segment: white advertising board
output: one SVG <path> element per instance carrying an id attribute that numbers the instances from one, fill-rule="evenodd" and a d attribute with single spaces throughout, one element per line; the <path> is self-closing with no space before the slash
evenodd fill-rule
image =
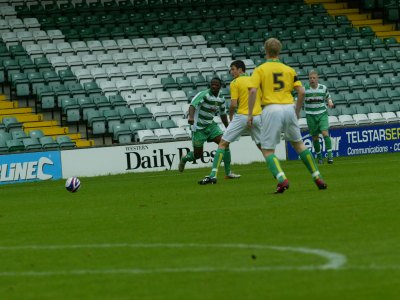
<path id="1" fill-rule="evenodd" d="M 181 141 L 179 142 L 140 144 L 119 146 L 66 150 L 61 152 L 62 170 L 63 179 L 72 176 L 95 176 L 133 172 L 177 170 L 180 158 L 192 150 L 192 145 L 191 141 Z M 232 164 L 247 164 L 253 162 L 263 162 L 264 160 L 261 153 L 248 135 L 230 145 L 232 156 Z M 194 163 L 187 162 L 186 169 L 193 168 L 210 167 L 217 147 L 216 143 L 205 143 L 203 157 Z M 286 152 L 285 143 L 281 142 L 278 146 L 276 152 L 277 157 L 282 160 L 286 160 Z"/>

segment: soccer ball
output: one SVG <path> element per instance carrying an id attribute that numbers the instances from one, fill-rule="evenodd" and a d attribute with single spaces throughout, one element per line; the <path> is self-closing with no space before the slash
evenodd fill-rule
<path id="1" fill-rule="evenodd" d="M 71 177 L 66 180 L 65 186 L 67 190 L 68 191 L 73 193 L 78 191 L 79 190 L 81 185 L 80 180 L 76 177 Z"/>

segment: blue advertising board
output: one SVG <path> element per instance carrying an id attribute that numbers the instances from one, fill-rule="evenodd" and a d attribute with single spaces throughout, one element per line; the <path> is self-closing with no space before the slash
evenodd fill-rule
<path id="1" fill-rule="evenodd" d="M 47 152 L 41 152 L 27 153 L 4 155 L 0 155 L 0 184 L 35 181 L 54 179 L 58 179 L 62 178 L 62 168 L 60 151 L 51 151 Z"/>
<path id="2" fill-rule="evenodd" d="M 366 154 L 384 153 L 395 152 L 400 152 L 400 124 L 383 124 L 385 125 L 373 126 L 347 127 L 345 128 L 331 128 L 329 132 L 332 140 L 332 148 L 334 157 L 343 156 L 352 156 Z M 302 133 L 303 140 L 306 146 L 313 152 L 312 138 L 307 130 Z M 288 142 L 287 145 L 287 158 L 290 160 L 294 160 L 298 159 L 298 155 Z M 320 136 L 320 142 L 322 147 L 322 151 L 325 157 L 326 155 L 326 148 L 322 136 Z"/>

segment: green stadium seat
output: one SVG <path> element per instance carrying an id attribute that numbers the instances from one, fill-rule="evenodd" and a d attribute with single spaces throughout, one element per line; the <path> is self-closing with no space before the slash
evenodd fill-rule
<path id="1" fill-rule="evenodd" d="M 257 19 L 253 21 L 253 24 L 256 30 L 266 30 L 268 29 L 268 25 L 265 19 L 261 18 L 262 19 Z"/>
<path id="2" fill-rule="evenodd" d="M 161 78 L 161 82 L 163 86 L 164 91 L 178 90 L 177 89 L 179 88 L 179 84 L 174 80 L 175 79 L 171 77 L 167 77 L 165 78 Z"/>
<path id="3" fill-rule="evenodd" d="M 346 46 L 344 45 L 344 41 L 342 40 L 330 40 L 329 42 L 331 49 L 331 53 L 340 53 L 345 51 L 346 50 Z"/>
<path id="4" fill-rule="evenodd" d="M 360 50 L 359 49 L 358 40 L 356 39 L 347 39 L 343 41 L 343 45 L 345 48 L 346 53 L 348 52 L 352 52 Z"/>
<path id="5" fill-rule="evenodd" d="M 145 120 L 148 120 L 153 118 L 153 116 L 147 107 L 136 107 L 134 111 L 136 115 L 138 120 L 141 122 Z"/>
<path id="6" fill-rule="evenodd" d="M 327 54 L 326 57 L 327 65 L 332 66 L 337 66 L 342 64 L 341 59 L 339 55 L 340 54 L 335 53 L 333 54 Z"/>
<path id="7" fill-rule="evenodd" d="M 353 92 L 355 93 L 349 93 L 344 95 L 344 97 L 346 101 L 348 106 L 351 106 L 356 104 L 360 104 L 362 103 L 360 97 L 360 96 L 358 92 Z M 343 112 L 342 113 L 343 115 Z"/>
<path id="8" fill-rule="evenodd" d="M 352 92 L 359 92 L 364 90 L 364 86 L 361 81 L 362 80 L 356 79 L 350 79 L 348 82 L 349 87 Z"/>
<path id="9" fill-rule="evenodd" d="M 369 62 L 369 58 L 367 53 L 365 52 L 358 52 L 354 53 L 354 58 L 356 62 L 356 64 L 360 64 Z"/>
<path id="10" fill-rule="evenodd" d="M 145 128 L 145 127 L 144 123 L 138 122 L 132 122 L 131 124 L 130 122 L 129 128 L 131 132 L 133 135 L 137 133 L 136 132 L 140 130 L 144 130 Z"/>
<path id="11" fill-rule="evenodd" d="M 380 71 L 377 65 L 373 64 L 365 64 L 364 66 L 365 72 L 369 78 L 375 78 L 379 77 L 380 73 Z"/>
<path id="12" fill-rule="evenodd" d="M 66 116 L 66 121 L 69 123 L 75 122 L 79 122 L 81 120 L 80 111 L 80 106 L 77 99 L 75 98 L 63 98 L 61 102 L 61 111 L 64 116 Z"/>
<path id="13" fill-rule="evenodd" d="M 6 143 L 7 147 L 9 152 L 24 151 L 25 149 L 25 148 L 23 144 L 22 139 L 21 140 L 11 139 L 12 140 L 7 140 Z"/>
<path id="14" fill-rule="evenodd" d="M 193 84 L 188 76 L 181 76 L 176 78 L 176 82 L 179 86 L 179 90 L 180 89 L 185 91 L 190 90 L 195 88 L 194 84 Z"/>
<path id="15" fill-rule="evenodd" d="M 121 120 L 120 115 L 118 111 L 113 109 L 108 109 L 110 110 L 103 110 L 102 113 L 106 120 L 107 128 L 108 133 L 111 133 L 111 135 L 114 131 L 114 127 L 115 125 L 119 125 L 121 124 Z"/>
<path id="16" fill-rule="evenodd" d="M 227 48 L 234 47 L 236 45 L 236 41 L 235 37 L 233 33 L 222 33 L 224 34 L 220 34 L 220 38 L 223 43 L 224 47 L 229 47 Z"/>
<path id="17" fill-rule="evenodd" d="M 398 56 L 396 52 L 392 50 L 380 49 L 379 49 L 375 51 L 380 53 L 382 57 L 385 62 L 389 62 L 398 60 Z"/>
<path id="18" fill-rule="evenodd" d="M 336 66 L 335 68 L 336 72 L 341 80 L 346 80 L 351 79 L 353 75 L 351 69 L 351 65 L 353 64 L 348 63 L 347 65 L 346 62 L 344 66 Z"/>
<path id="19" fill-rule="evenodd" d="M 363 26 L 359 28 L 360 33 L 362 37 L 371 37 L 371 38 L 376 36 L 375 32 L 374 32 L 370 26 Z"/>
<path id="20" fill-rule="evenodd" d="M 93 102 L 96 106 L 96 107 L 100 114 L 102 114 L 104 110 L 108 110 L 112 109 L 112 105 L 109 101 L 107 97 L 103 95 L 94 95 L 90 97 L 93 101 Z"/>
<path id="21" fill-rule="evenodd" d="M 25 138 L 22 140 L 25 150 L 29 151 L 30 150 L 40 150 L 42 149 L 42 145 L 41 144 L 37 138 Z"/>
<path id="22" fill-rule="evenodd" d="M 72 141 L 70 137 L 68 136 L 57 136 L 56 139 L 56 141 L 61 149 L 74 148 L 76 147 L 76 143 Z"/>
<path id="23" fill-rule="evenodd" d="M 398 89 L 400 86 L 400 77 L 398 76 L 394 77 L 391 77 L 390 80 L 392 85 L 392 89 Z"/>
<path id="24" fill-rule="evenodd" d="M 7 117 L 3 117 L 2 122 L 6 131 L 10 133 L 11 133 L 16 130 L 22 130 L 23 126 L 23 124 L 19 122 L 16 118 L 17 117 L 7 116 L 9 117 L 5 116 Z"/>
<path id="25" fill-rule="evenodd" d="M 333 38 L 336 39 L 344 40 L 345 39 L 351 38 L 351 36 L 349 36 L 349 32 L 348 27 L 337 27 L 332 29 Z"/>
<path id="26" fill-rule="evenodd" d="M 318 40 L 320 41 L 316 41 L 315 44 L 319 55 L 320 54 L 326 54 L 331 53 L 331 48 L 330 41 L 326 40 Z"/>
<path id="27" fill-rule="evenodd" d="M 48 150 L 58 150 L 59 148 L 59 144 L 52 138 L 54 137 L 48 136 L 44 136 L 39 138 L 39 141 L 43 149 Z"/>
<path id="28" fill-rule="evenodd" d="M 39 86 L 36 88 L 37 100 L 35 103 L 35 107 L 39 103 L 41 107 L 43 109 L 53 109 L 56 107 L 56 103 L 55 94 L 51 87 L 46 85 L 42 86 Z"/>
<path id="29" fill-rule="evenodd" d="M 390 80 L 390 78 L 386 77 L 378 77 L 375 79 L 377 87 L 381 91 L 390 90 L 392 88 L 392 84 Z"/>
<path id="30" fill-rule="evenodd" d="M 11 132 L 11 135 L 14 140 L 19 139 L 21 140 L 28 137 L 26 133 L 22 130 L 24 129 L 16 129 Z"/>
<path id="31" fill-rule="evenodd" d="M 10 79 L 13 88 L 15 89 L 16 95 L 17 96 L 29 96 L 30 94 L 30 87 L 28 78 L 26 74 L 20 73 L 15 73 L 11 75 L 11 81 Z"/>
<path id="32" fill-rule="evenodd" d="M 33 129 L 35 130 L 30 130 L 29 133 L 29 137 L 34 138 L 40 139 L 40 138 L 45 136 L 42 130 L 38 129 Z"/>
<path id="33" fill-rule="evenodd" d="M 343 94 L 331 94 L 332 100 L 336 109 L 340 111 L 341 106 L 342 107 L 346 107 L 347 105 L 347 101 Z"/>
<path id="34" fill-rule="evenodd" d="M 378 91 L 377 90 L 373 90 L 372 93 L 375 100 L 378 104 L 387 102 L 388 104 L 390 100 L 389 98 L 386 90 L 382 90 Z"/>
<path id="35" fill-rule="evenodd" d="M 95 135 L 104 135 L 106 132 L 106 119 L 99 110 L 92 110 L 87 112 L 87 118 L 88 122 L 86 128 L 87 132 L 87 136 L 89 135 L 88 134 L 90 128 L 92 134 Z"/>
<path id="36" fill-rule="evenodd" d="M 333 79 L 337 79 L 339 76 L 336 71 L 336 68 L 334 67 L 329 67 L 325 66 L 321 68 L 320 77 L 321 77 L 325 80 Z M 307 73 L 307 77 L 308 79 L 308 75 Z"/>
<path id="37" fill-rule="evenodd" d="M 34 58 L 34 62 L 36 66 L 37 71 L 41 72 L 52 71 L 52 65 L 49 60 L 45 57 L 37 57 L 39 58 Z"/>
<path id="38" fill-rule="evenodd" d="M 366 91 L 370 89 L 372 89 L 376 87 L 375 79 L 373 78 L 366 78 L 362 80 L 362 83 L 364 87 L 364 91 Z"/>
<path id="39" fill-rule="evenodd" d="M 131 142 L 132 138 L 132 133 L 130 129 L 129 125 L 125 124 L 118 124 L 113 126 L 113 140 L 116 141 L 121 144 L 126 144 Z"/>
<path id="40" fill-rule="evenodd" d="M 355 65 L 354 57 L 352 52 L 343 52 L 345 53 L 340 53 L 340 58 L 342 65 L 347 66 L 351 66 Z"/>
<path id="41" fill-rule="evenodd" d="M 372 92 L 366 91 L 362 92 L 360 92 L 359 95 L 362 102 L 362 103 L 366 104 L 364 103 L 376 103 L 376 99 L 373 96 Z"/>
<path id="42" fill-rule="evenodd" d="M 389 90 L 388 92 L 387 90 L 387 95 L 390 100 L 391 103 L 400 103 L 400 91 L 396 90 Z"/>
<path id="43" fill-rule="evenodd" d="M 348 80 L 338 80 L 334 81 L 334 87 L 337 92 L 342 93 L 346 93 L 350 92 L 351 87 L 349 85 Z"/>
<path id="44" fill-rule="evenodd" d="M 335 17 L 336 23 L 339 27 L 346 26 L 351 26 L 351 22 L 347 16 L 348 15 L 338 15 L 336 16 Z"/>
<path id="45" fill-rule="evenodd" d="M 396 38 L 392 37 L 387 37 L 389 38 L 385 38 L 384 41 L 386 48 L 387 49 L 399 49 L 400 47 L 400 43 L 398 43 Z"/>

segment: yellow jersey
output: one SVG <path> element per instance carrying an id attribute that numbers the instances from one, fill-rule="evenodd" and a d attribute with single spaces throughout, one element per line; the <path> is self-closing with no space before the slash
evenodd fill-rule
<path id="1" fill-rule="evenodd" d="M 248 95 L 249 95 L 248 91 L 251 84 L 251 77 L 245 73 L 231 81 L 230 85 L 230 89 L 231 99 L 237 100 L 238 104 L 237 113 L 239 114 L 248 115 Z M 257 93 L 256 101 L 253 110 L 253 115 L 260 115 L 262 111 L 261 104 L 261 97 L 262 93 L 260 88 Z"/>
<path id="2" fill-rule="evenodd" d="M 293 104 L 294 100 L 292 93 L 295 86 L 302 86 L 302 82 L 298 80 L 296 72 L 294 69 L 284 64 L 277 59 L 268 59 L 265 63 L 257 67 L 251 77 L 251 87 L 254 88 L 261 89 L 262 95 L 261 105 L 276 104 Z"/>

